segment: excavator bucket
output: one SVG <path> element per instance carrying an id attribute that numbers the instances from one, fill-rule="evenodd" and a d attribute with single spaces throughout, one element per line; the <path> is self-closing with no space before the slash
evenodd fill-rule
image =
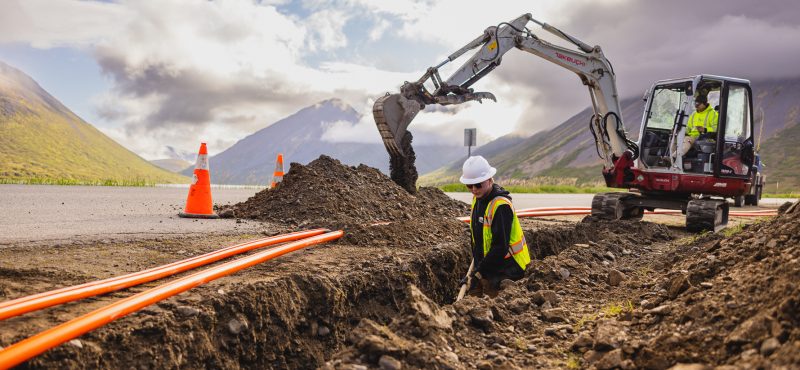
<path id="1" fill-rule="evenodd" d="M 422 108 L 419 102 L 412 100 L 406 98 L 400 94 L 388 94 L 376 100 L 373 107 L 373 115 L 384 144 L 388 152 L 393 156 L 405 156 L 401 143 L 404 136 L 409 125 Z"/>

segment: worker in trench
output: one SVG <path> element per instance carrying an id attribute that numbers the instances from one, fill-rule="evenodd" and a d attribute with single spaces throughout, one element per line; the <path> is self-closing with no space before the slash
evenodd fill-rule
<path id="1" fill-rule="evenodd" d="M 473 195 L 472 206 L 470 218 L 471 246 L 473 261 L 473 270 L 462 280 L 462 285 L 470 282 L 468 294 L 480 296 L 484 294 L 494 297 L 499 289 L 501 280 L 518 280 L 524 277 L 525 270 L 530 261 L 530 256 L 520 223 L 513 209 L 510 193 L 494 182 L 493 177 L 496 173 L 496 169 L 490 165 L 486 159 L 481 156 L 471 156 L 465 161 L 460 182 L 466 185 Z"/>

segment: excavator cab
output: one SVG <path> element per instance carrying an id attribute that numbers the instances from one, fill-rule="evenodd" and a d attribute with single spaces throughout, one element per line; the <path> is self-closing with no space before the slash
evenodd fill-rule
<path id="1" fill-rule="evenodd" d="M 657 208 L 678 209 L 686 213 L 687 227 L 691 231 L 718 230 L 726 226 L 729 206 L 725 198 L 734 199 L 734 205 L 757 204 L 760 193 L 752 191 L 759 185 L 758 158 L 754 148 L 752 94 L 748 80 L 708 75 L 700 75 L 688 78 L 659 81 L 648 90 L 640 134 L 640 155 L 631 171 L 633 180 L 625 184 L 637 190 L 637 194 L 626 193 L 615 197 L 599 194 L 593 204 L 593 214 L 605 215 L 609 218 L 640 217 L 642 209 L 651 210 Z M 703 110 L 707 119 L 701 120 L 706 132 L 690 136 L 689 122 L 697 101 L 706 102 L 716 114 Z M 614 209 L 621 209 L 616 217 Z"/>
<path id="2" fill-rule="evenodd" d="M 751 89 L 748 81 L 724 77 L 702 75 L 686 79 L 661 81 L 653 85 L 646 97 L 647 101 L 640 139 L 640 168 L 656 171 L 733 178 L 750 178 L 755 159 L 753 133 Z M 694 138 L 690 136 L 689 120 L 695 109 L 695 100 L 701 97 L 716 114 L 707 114 L 703 124 L 707 130 Z"/>

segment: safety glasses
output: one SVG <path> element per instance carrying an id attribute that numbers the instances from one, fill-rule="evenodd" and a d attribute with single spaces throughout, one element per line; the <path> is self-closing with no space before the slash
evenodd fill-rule
<path id="1" fill-rule="evenodd" d="M 480 189 L 482 185 L 482 183 L 478 183 L 476 184 L 466 184 L 466 187 L 469 189 Z"/>

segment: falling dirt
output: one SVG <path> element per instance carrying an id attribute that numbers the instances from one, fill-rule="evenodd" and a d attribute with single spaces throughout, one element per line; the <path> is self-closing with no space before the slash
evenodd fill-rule
<path id="1" fill-rule="evenodd" d="M 412 146 L 413 137 L 410 131 L 407 130 L 401 141 L 401 149 L 404 155 L 395 155 L 390 152 L 390 178 L 397 184 L 411 194 L 417 193 L 416 182 L 418 178 L 418 174 L 415 165 L 416 156 Z"/>
<path id="2" fill-rule="evenodd" d="M 468 205 L 452 200 L 437 189 L 422 188 L 413 196 L 379 171 L 365 166 L 350 167 L 324 155 L 306 166 L 294 163 L 278 188 L 260 192 L 245 202 L 218 210 L 227 216 L 265 221 L 263 235 L 316 227 L 344 228 L 345 236 L 337 241 L 294 253 L 204 285 L 120 319 L 51 350 L 24 364 L 21 368 L 277 368 L 388 369 L 667 368 L 682 363 L 738 368 L 795 368 L 800 361 L 800 204 L 783 207 L 783 215 L 717 234 L 696 235 L 645 220 L 613 222 L 574 217 L 558 220 L 522 219 L 522 226 L 534 259 L 520 282 L 505 281 L 497 298 L 469 296 L 454 304 L 458 283 L 468 268 L 469 235 L 467 225 L 453 218 L 468 214 Z M 172 239 L 50 246 L 44 254 L 39 246 L 18 245 L 0 250 L 0 297 L 4 300 L 69 285 L 145 269 L 258 237 L 254 235 L 207 236 L 198 235 Z M 54 325 L 153 286 L 155 283 L 0 321 L 0 346 L 4 347 Z"/>

